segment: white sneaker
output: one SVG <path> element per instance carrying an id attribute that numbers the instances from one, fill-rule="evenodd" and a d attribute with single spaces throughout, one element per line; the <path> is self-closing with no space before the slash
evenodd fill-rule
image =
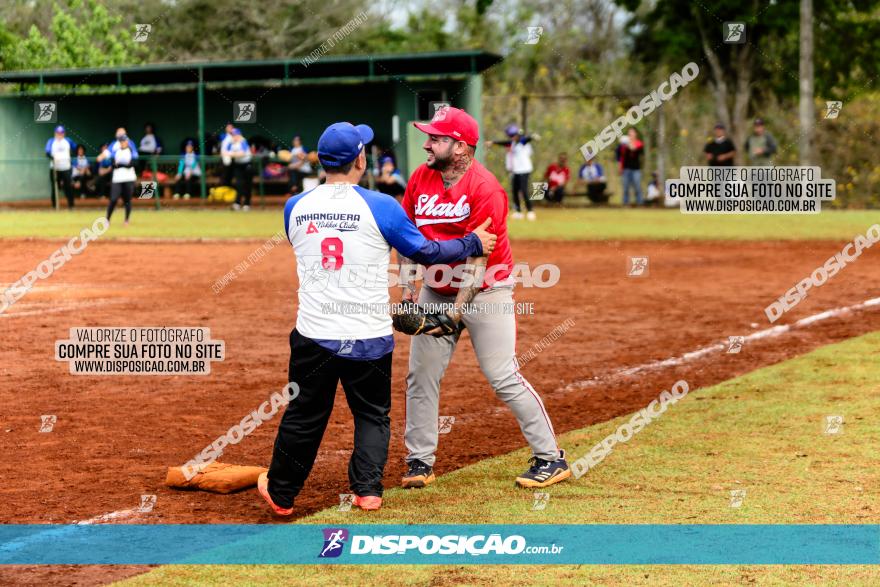
<path id="1" fill-rule="evenodd" d="M 176 199 L 180 199 L 180 194 L 178 193 L 174 193 L 173 195 L 173 199 L 178 200 Z"/>
<path id="2" fill-rule="evenodd" d="M 536 215 L 533 211 L 529 211 L 526 216 L 526 217 L 529 221 L 533 221 L 536 220 Z"/>
<path id="3" fill-rule="evenodd" d="M 512 218 L 515 220 L 519 220 L 523 219 L 524 215 L 520 212 L 515 212 L 512 214 Z"/>
<path id="4" fill-rule="evenodd" d="M 183 197 L 185 200 L 189 200 L 191 197 L 191 196 L 188 192 L 186 195 L 185 193 Z"/>
<path id="5" fill-rule="evenodd" d="M 244 212 L 250 211 L 251 207 L 248 205 L 244 205 L 242 209 Z"/>
<path id="6" fill-rule="evenodd" d="M 234 203 L 232 206 L 232 210 L 237 211 L 241 209 L 241 205 L 237 203 Z"/>

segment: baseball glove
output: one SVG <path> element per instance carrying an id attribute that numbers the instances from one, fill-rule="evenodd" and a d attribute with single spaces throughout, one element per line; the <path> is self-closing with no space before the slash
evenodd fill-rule
<path id="1" fill-rule="evenodd" d="M 442 332 L 432 335 L 438 337 L 453 334 L 460 331 L 460 326 L 446 313 L 431 314 L 424 312 L 415 302 L 403 302 L 403 312 L 392 314 L 393 327 L 398 331 L 410 335 L 419 335 L 440 327 Z"/>

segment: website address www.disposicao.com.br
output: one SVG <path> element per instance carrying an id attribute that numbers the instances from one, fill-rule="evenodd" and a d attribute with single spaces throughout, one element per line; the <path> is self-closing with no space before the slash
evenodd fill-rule
<path id="1" fill-rule="evenodd" d="M 364 535 L 354 534 L 350 536 L 347 529 L 340 528 L 324 530 L 324 544 L 319 558 L 335 558 L 343 554 L 347 541 L 349 544 L 348 555 L 470 555 L 474 556 L 493 555 L 557 555 L 562 553 L 564 546 L 555 544 L 543 545 L 528 545 L 524 536 L 514 534 L 504 537 L 500 534 L 454 535 Z"/>

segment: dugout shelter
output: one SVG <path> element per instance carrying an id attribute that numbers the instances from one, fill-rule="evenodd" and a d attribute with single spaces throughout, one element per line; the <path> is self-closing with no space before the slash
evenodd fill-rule
<path id="1" fill-rule="evenodd" d="M 44 150 L 56 124 L 65 125 L 69 139 L 86 146 L 88 157 L 95 157 L 101 144 L 112 140 L 116 127 L 124 126 L 137 146 L 147 122 L 155 123 L 165 154 L 148 164 L 162 163 L 171 170 L 179 156 L 182 142 L 189 137 L 196 139 L 204 160 L 210 137 L 222 133 L 226 123 L 232 121 L 236 102 L 255 102 L 255 119 L 251 122 L 236 122 L 246 137 L 262 136 L 288 149 L 293 135 L 300 134 L 306 147 L 313 150 L 325 126 L 340 119 L 373 126 L 377 144 L 394 150 L 400 170 L 408 175 L 421 161 L 423 135 L 410 122 L 431 118 L 433 102 L 446 102 L 465 109 L 481 121 L 482 72 L 501 61 L 502 57 L 481 50 L 414 54 L 326 56 L 309 63 L 300 58 L 253 61 L 166 63 L 122 67 L 0 72 L 0 201 L 47 199 L 51 182 Z M 45 121 L 37 121 L 41 103 L 55 102 L 55 116 Z M 205 173 L 200 194 L 206 195 Z"/>

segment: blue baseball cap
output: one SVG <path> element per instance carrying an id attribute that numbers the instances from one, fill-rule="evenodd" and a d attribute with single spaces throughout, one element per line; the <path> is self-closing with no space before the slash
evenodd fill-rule
<path id="1" fill-rule="evenodd" d="M 373 140 L 375 132 L 368 126 L 363 124 L 355 126 L 347 122 L 341 122 L 330 125 L 319 138 L 317 148 L 319 160 L 324 167 L 338 167 L 346 164 L 354 160 L 364 148 L 365 145 Z"/>
<path id="2" fill-rule="evenodd" d="M 54 130 L 55 133 L 65 133 L 65 129 L 63 126 L 59 125 L 60 126 L 56 126 L 56 127 Z"/>

